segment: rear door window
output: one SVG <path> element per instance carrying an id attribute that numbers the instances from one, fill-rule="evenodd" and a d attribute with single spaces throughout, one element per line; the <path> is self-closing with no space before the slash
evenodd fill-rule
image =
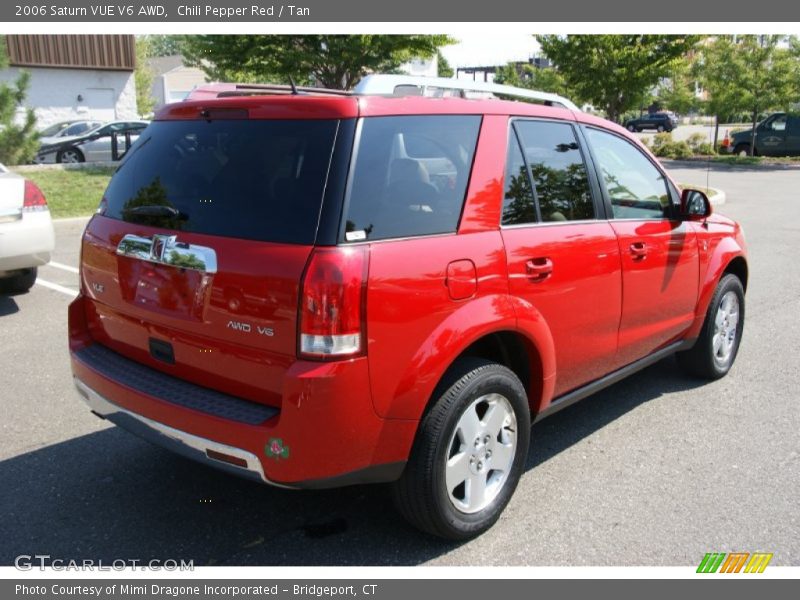
<path id="1" fill-rule="evenodd" d="M 514 123 L 532 179 L 532 193 L 537 205 L 540 221 L 545 222 L 557 222 L 595 219 L 595 210 L 586 167 L 575 132 L 571 124 L 554 122 L 521 120 Z M 512 172 L 509 176 L 503 210 L 503 225 L 519 224 L 534 220 L 535 212 L 525 206 L 530 203 L 524 198 L 528 189 L 523 186 L 525 170 L 517 165 L 518 160 L 512 151 L 510 158 Z"/>
<path id="2" fill-rule="evenodd" d="M 365 118 L 362 122 L 346 207 L 344 240 L 349 241 L 371 240 L 456 232 L 468 183 L 481 120 L 479 116 L 448 116 L 409 116 Z"/>
<path id="3" fill-rule="evenodd" d="M 336 120 L 221 120 L 208 121 L 156 121 L 148 127 L 112 179 L 105 195 L 105 215 L 130 222 L 184 231 L 263 241 L 304 244 L 312 244 L 315 239 L 324 189 L 338 124 Z"/>

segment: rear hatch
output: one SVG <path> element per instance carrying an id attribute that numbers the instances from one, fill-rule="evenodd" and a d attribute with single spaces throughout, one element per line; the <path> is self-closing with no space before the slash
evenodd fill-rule
<path id="1" fill-rule="evenodd" d="M 226 393 L 276 407 L 280 402 L 283 375 L 296 357 L 298 296 L 302 275 L 317 236 L 326 183 L 343 121 L 336 118 L 292 119 L 249 119 L 247 109 L 197 111 L 197 118 L 185 118 L 188 107 L 179 120 L 156 121 L 148 127 L 111 180 L 98 212 L 84 234 L 81 277 L 91 338 L 122 355 L 162 371 Z"/>

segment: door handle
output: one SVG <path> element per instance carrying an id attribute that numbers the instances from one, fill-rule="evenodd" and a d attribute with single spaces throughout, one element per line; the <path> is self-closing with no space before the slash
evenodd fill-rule
<path id="1" fill-rule="evenodd" d="M 548 257 L 529 259 L 526 263 L 526 274 L 527 278 L 533 281 L 541 281 L 549 277 L 553 271 L 553 261 Z"/>
<path id="2" fill-rule="evenodd" d="M 635 261 L 636 260 L 641 260 L 645 258 L 647 254 L 647 248 L 646 243 L 642 242 L 635 242 L 630 245 L 629 250 Z"/>

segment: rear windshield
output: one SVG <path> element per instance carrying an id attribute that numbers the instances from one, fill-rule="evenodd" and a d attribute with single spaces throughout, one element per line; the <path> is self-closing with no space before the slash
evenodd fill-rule
<path id="1" fill-rule="evenodd" d="M 456 231 L 470 175 L 481 118 L 477 116 L 448 115 L 444 116 L 417 116 L 371 117 L 363 120 L 347 205 L 344 239 L 351 242 L 452 232 Z"/>
<path id="2" fill-rule="evenodd" d="M 336 120 L 204 120 L 200 121 L 162 121 L 151 123 L 112 179 L 105 195 L 105 215 L 133 223 L 167 228 L 182 231 L 272 242 L 310 244 L 314 242 L 325 185 L 338 125 Z"/>

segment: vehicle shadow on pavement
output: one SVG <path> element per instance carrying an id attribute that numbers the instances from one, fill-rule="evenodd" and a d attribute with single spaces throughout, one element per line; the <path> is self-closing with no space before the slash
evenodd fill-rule
<path id="1" fill-rule="evenodd" d="M 708 383 L 685 374 L 678 365 L 674 356 L 670 356 L 636 374 L 573 405 L 535 425 L 532 430 L 531 447 L 526 468 L 529 470 L 546 461 L 637 407 L 668 393 L 690 390 Z"/>
<path id="2" fill-rule="evenodd" d="M 0 317 L 10 315 L 19 312 L 19 307 L 13 297 L 9 295 L 4 294 L 0 294 Z"/>
<path id="3" fill-rule="evenodd" d="M 361 486 L 325 491 L 290 491 L 268 487 L 230 476 L 156 448 L 123 431 L 111 427 L 0 462 L 0 506 L 4 533 L 0 540 L 0 565 L 13 565 L 16 556 L 42 554 L 61 560 L 101 559 L 106 565 L 117 559 L 194 561 L 194 565 L 413 565 L 441 556 L 460 545 L 425 536 L 408 526 L 392 508 L 386 486 Z M 551 458 L 636 407 L 669 392 L 686 389 L 701 384 L 683 376 L 672 357 L 534 426 L 527 469 Z"/>

